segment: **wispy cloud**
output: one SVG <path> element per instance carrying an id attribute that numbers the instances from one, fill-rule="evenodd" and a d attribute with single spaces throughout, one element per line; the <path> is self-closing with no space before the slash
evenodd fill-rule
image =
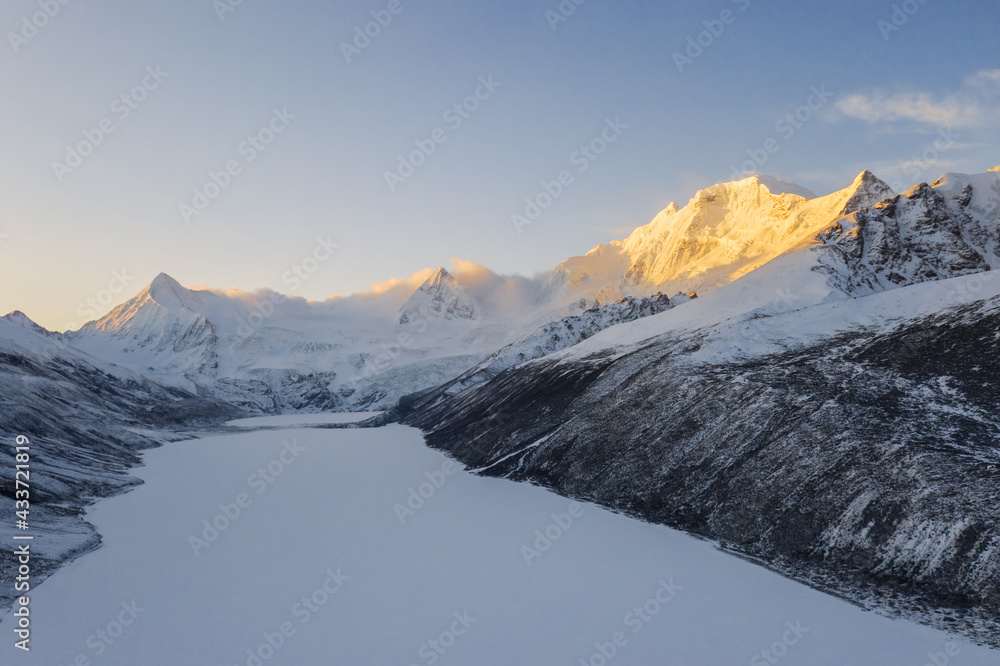
<path id="1" fill-rule="evenodd" d="M 939 102 L 934 100 L 931 95 L 924 93 L 887 96 L 882 93 L 869 94 L 856 94 L 841 98 L 836 104 L 838 110 L 846 116 L 860 119 L 870 123 L 877 123 L 907 120 L 936 125 L 963 125 L 980 121 L 983 113 L 977 103 L 961 104 L 956 99 Z"/>
<path id="2" fill-rule="evenodd" d="M 904 121 L 937 126 L 971 127 L 988 123 L 1000 116 L 994 99 L 1000 91 L 1000 70 L 984 70 L 967 77 L 958 91 L 943 97 L 937 97 L 927 92 L 913 92 L 890 94 L 880 90 L 850 94 L 839 99 L 835 104 L 836 108 L 843 116 L 859 119 L 872 124 L 889 123 Z"/>
<path id="3" fill-rule="evenodd" d="M 1000 92 L 1000 69 L 995 69 L 991 70 L 983 70 L 966 78 L 965 85 L 967 88 L 984 90 L 988 93 L 994 95 Z"/>

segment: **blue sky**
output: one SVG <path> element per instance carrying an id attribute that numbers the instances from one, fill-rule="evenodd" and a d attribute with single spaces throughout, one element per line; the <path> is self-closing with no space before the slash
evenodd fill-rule
<path id="1" fill-rule="evenodd" d="M 221 12 L 221 0 L 179 0 L 163 3 L 8 0 L 1 11 L 0 78 L 9 97 L 0 110 L 4 140 L 0 161 L 0 252 L 0 311 L 19 309 L 54 330 L 83 322 L 80 304 L 109 290 L 120 303 L 163 270 L 186 284 L 290 291 L 287 272 L 315 253 L 319 237 L 340 245 L 334 256 L 296 285 L 295 294 L 314 299 L 353 292 L 461 257 L 504 273 L 532 274 L 643 225 L 671 201 L 686 202 L 697 189 L 726 180 L 755 155 L 767 159 L 748 165 L 823 193 L 844 187 L 866 167 L 898 186 L 933 179 L 944 171 L 980 172 L 998 164 L 1000 78 L 996 42 L 1000 21 L 994 6 L 974 0 L 811 3 L 753 0 L 698 2 L 618 2 L 587 0 L 563 18 L 558 0 L 490 3 L 365 0 L 277 2 L 246 0 Z M 565 171 L 572 177 L 549 207 L 519 233 L 511 220 Z M 419 146 L 435 146 L 413 173 L 390 188 L 385 177 Z M 392 19 L 347 59 L 342 46 L 378 16 Z M 195 189 L 216 194 L 210 174 L 226 185 L 198 215 L 182 214 L 181 203 L 195 208 Z M 69 171 L 67 146 L 100 142 Z M 36 32 L 24 27 L 45 5 L 53 15 Z M 604 151 L 592 159 L 577 152 L 592 142 Z M 612 144 L 599 139 L 610 122 L 618 127 Z"/>

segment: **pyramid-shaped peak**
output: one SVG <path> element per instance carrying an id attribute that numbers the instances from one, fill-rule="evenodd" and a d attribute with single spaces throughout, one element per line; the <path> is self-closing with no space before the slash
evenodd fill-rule
<path id="1" fill-rule="evenodd" d="M 853 182 L 852 186 L 866 185 L 870 185 L 872 184 L 880 186 L 887 187 L 886 183 L 883 181 L 871 171 L 866 169 L 857 176 Z"/>
<path id="2" fill-rule="evenodd" d="M 1000 172 L 1000 165 L 989 170 L 989 172 Z"/>
<path id="3" fill-rule="evenodd" d="M 456 279 L 445 268 L 439 268 L 413 293 L 400 312 L 400 323 L 405 324 L 421 320 L 451 319 L 478 320 L 480 315 L 476 301 L 459 286 Z"/>
<path id="4" fill-rule="evenodd" d="M 846 216 L 859 210 L 873 205 L 883 200 L 893 197 L 896 193 L 892 188 L 870 171 L 866 169 L 857 176 L 848 190 L 854 192 L 845 205 L 842 214 Z"/>
<path id="5" fill-rule="evenodd" d="M 179 282 L 167 274 L 161 271 L 148 286 L 149 291 L 150 290 L 172 289 L 171 290 L 183 289 Z"/>
<path id="6" fill-rule="evenodd" d="M 866 169 L 856 177 L 852 184 L 853 187 L 866 186 L 872 186 L 880 188 L 888 188 L 889 186 L 871 171 Z"/>
<path id="7" fill-rule="evenodd" d="M 197 309 L 198 298 L 196 293 L 184 287 L 176 280 L 166 273 L 161 273 L 140 293 L 139 298 L 146 296 L 151 300 L 165 307 L 172 309 L 176 308 Z"/>
<path id="8" fill-rule="evenodd" d="M 455 278 L 443 267 L 439 267 L 424 283 L 423 287 L 431 287 L 438 286 L 442 284 L 455 284 L 456 282 Z"/>

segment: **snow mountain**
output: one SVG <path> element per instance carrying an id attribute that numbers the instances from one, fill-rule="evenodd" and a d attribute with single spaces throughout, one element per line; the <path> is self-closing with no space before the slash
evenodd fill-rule
<path id="1" fill-rule="evenodd" d="M 883 612 L 902 613 L 997 644 L 1000 633 L 1000 521 L 997 516 L 1000 457 L 1000 351 L 997 347 L 1000 287 L 1000 170 L 978 174 L 947 174 L 898 194 L 866 170 L 847 187 L 824 197 L 762 175 L 700 190 L 683 208 L 672 205 L 627 237 L 566 260 L 536 280 L 521 280 L 520 311 L 503 310 L 489 285 L 440 268 L 408 293 L 311 303 L 268 293 L 242 294 L 187 289 L 162 273 L 132 299 L 74 333 L 51 334 L 16 312 L 0 321 L 0 376 L 6 408 L 0 430 L 37 432 L 58 451 L 45 473 L 57 481 L 42 490 L 53 514 L 79 512 L 95 493 L 120 491 L 139 448 L 156 443 L 143 433 L 249 413 L 386 410 L 374 423 L 400 422 L 421 428 L 430 442 L 481 473 L 544 485 L 563 494 L 695 533 L 773 568 Z M 95 544 L 93 535 L 72 521 L 52 528 L 85 535 L 51 557 L 52 565 Z"/>
<path id="2" fill-rule="evenodd" d="M 596 292 L 598 298 L 613 300 L 623 295 L 645 295 L 659 291 L 666 293 L 694 291 L 703 294 L 733 281 L 803 244 L 814 242 L 817 236 L 845 216 L 874 204 L 894 194 L 888 186 L 866 170 L 847 188 L 826 196 L 808 199 L 798 194 L 770 191 L 768 184 L 778 190 L 798 188 L 779 187 L 780 181 L 759 176 L 717 185 L 698 192 L 683 209 L 672 204 L 646 225 L 639 228 L 626 239 L 598 246 L 582 257 L 574 257 L 561 263 L 552 274 L 550 290 L 569 293 Z"/>
<path id="3" fill-rule="evenodd" d="M 973 178 L 946 174 L 932 185 L 922 184 L 902 194 L 850 214 L 822 236 L 823 242 L 836 249 L 833 273 L 848 277 L 837 285 L 853 295 L 1000 268 L 1000 189 L 995 178 Z"/>
<path id="4" fill-rule="evenodd" d="M 475 302 L 458 284 L 455 278 L 444 267 L 440 268 L 419 287 L 400 310 L 399 324 L 404 325 L 421 320 L 434 321 L 439 320 L 455 320 L 476 321 L 481 319 L 480 308 Z"/>
<path id="5" fill-rule="evenodd" d="M 866 173 L 824 211 L 840 211 L 799 242 L 789 233 L 787 250 L 764 265 L 683 306 L 603 330 L 565 349 L 512 365 L 483 382 L 448 385 L 410 397 L 388 417 L 424 430 L 427 441 L 481 473 L 546 486 L 557 492 L 700 535 L 785 573 L 884 613 L 901 614 L 1000 646 L 1000 527 L 996 507 L 1000 505 L 1000 348 L 1000 287 L 996 238 L 1000 227 L 1000 172 L 976 175 L 951 174 L 873 203 L 886 189 Z M 770 217 L 776 200 L 762 198 Z"/>

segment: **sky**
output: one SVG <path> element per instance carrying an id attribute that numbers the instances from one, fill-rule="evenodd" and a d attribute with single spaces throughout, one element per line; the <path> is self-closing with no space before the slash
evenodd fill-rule
<path id="1" fill-rule="evenodd" d="M 7 92 L 0 123 L 0 313 L 18 309 L 53 331 L 77 327 L 87 320 L 95 298 L 101 315 L 165 271 L 183 284 L 247 290 L 269 288 L 315 300 L 361 291 L 460 259 L 506 274 L 533 275 L 645 224 L 672 201 L 685 204 L 697 190 L 753 171 L 770 174 L 824 194 L 845 187 L 866 167 L 900 190 L 948 171 L 979 173 L 1000 164 L 1000 62 L 995 45 L 1000 21 L 995 7 L 980 0 L 808 3 L 767 0 L 658 1 L 514 0 L 502 3 L 408 0 L 285 1 L 175 0 L 169 3 L 64 0 L 8 0 L 0 11 L 0 81 Z"/>

